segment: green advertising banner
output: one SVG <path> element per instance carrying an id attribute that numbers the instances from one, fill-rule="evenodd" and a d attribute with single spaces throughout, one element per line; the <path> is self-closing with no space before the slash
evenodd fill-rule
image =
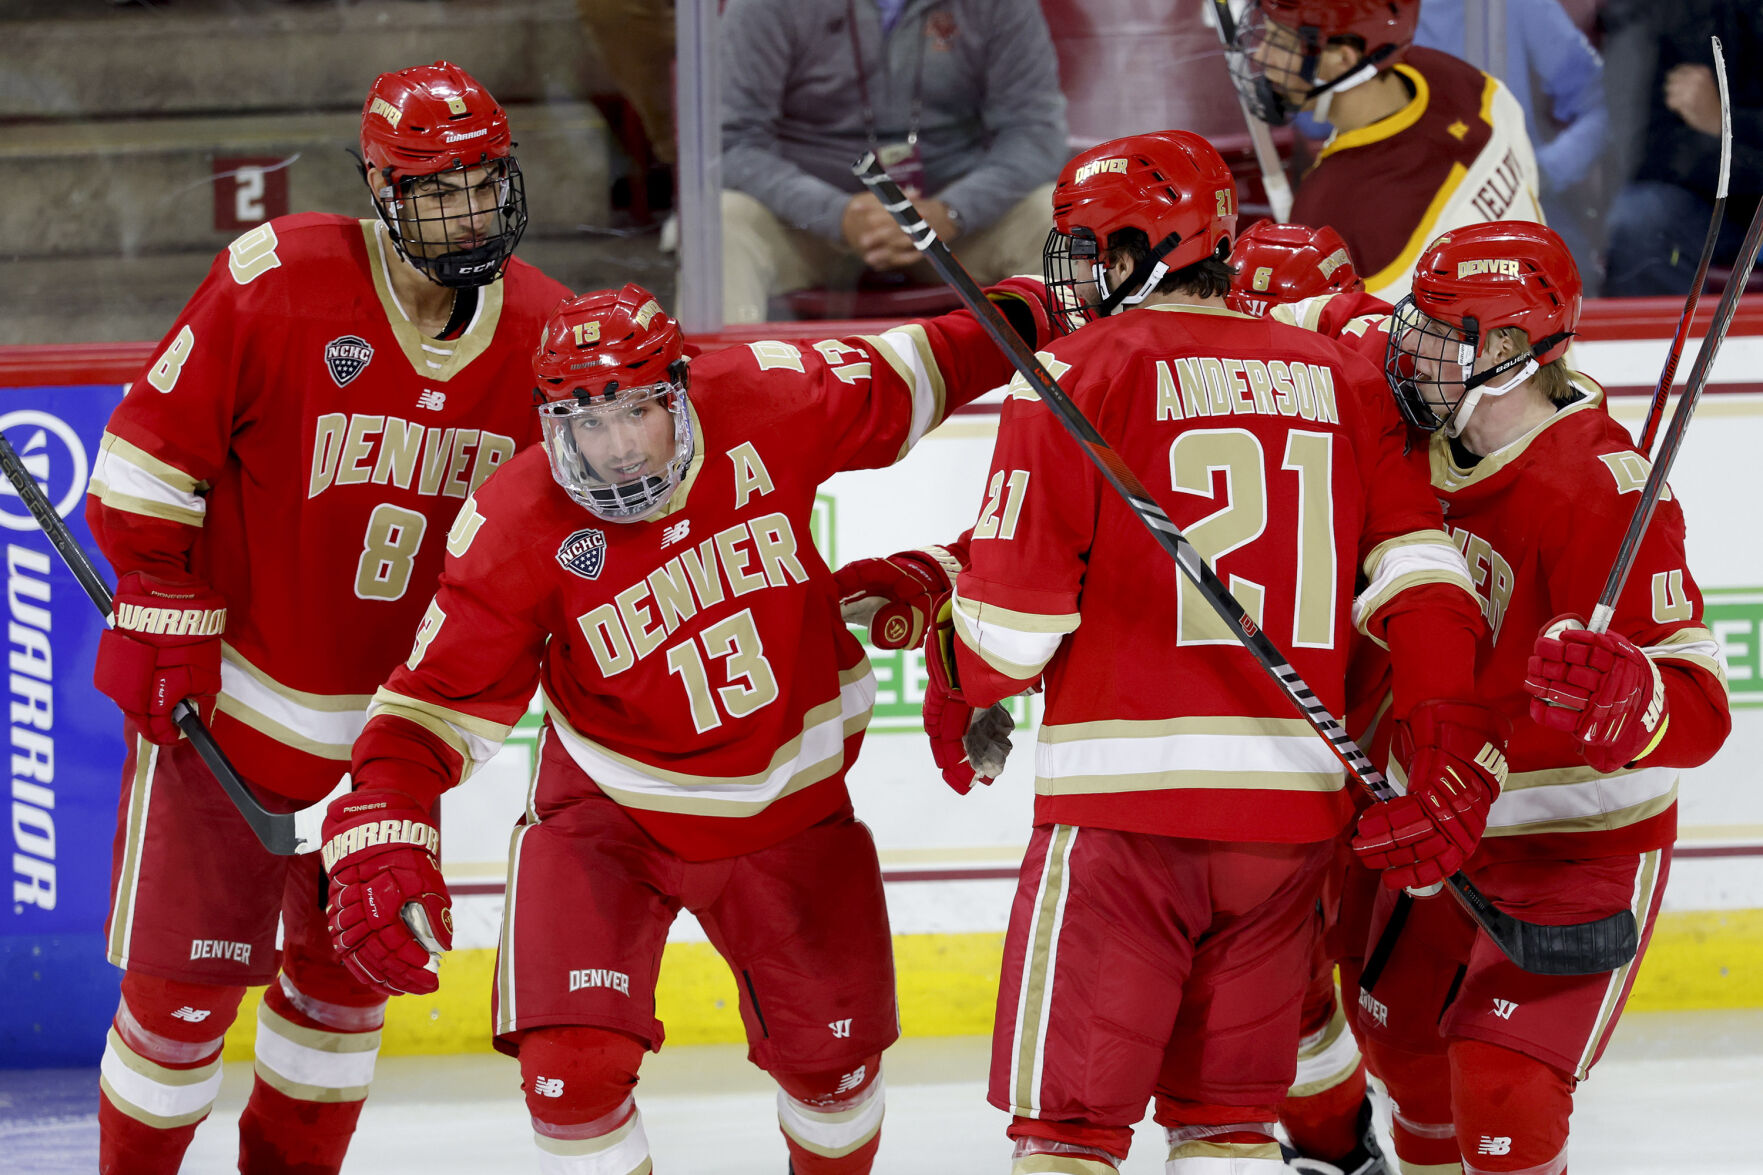
<path id="1" fill-rule="evenodd" d="M 1722 647 L 1728 666 L 1728 677 L 1732 706 L 1763 707 L 1763 589 L 1704 589 L 1704 616 L 1706 624 Z"/>

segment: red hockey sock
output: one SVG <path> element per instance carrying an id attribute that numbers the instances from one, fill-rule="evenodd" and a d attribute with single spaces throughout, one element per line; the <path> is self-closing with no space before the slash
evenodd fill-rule
<path id="1" fill-rule="evenodd" d="M 1452 1120 L 1451 1070 L 1443 1052 L 1418 1053 L 1395 1048 L 1373 1038 L 1367 1040 L 1367 1060 L 1387 1085 L 1394 1104 L 1393 1140 L 1397 1156 L 1405 1166 L 1443 1166 L 1461 1161 Z"/>
<path id="2" fill-rule="evenodd" d="M 255 1084 L 240 1121 L 239 1170 L 246 1175 L 334 1175 L 340 1169 L 363 1106 L 378 1050 L 384 1002 L 365 1006 L 327 1002 L 303 992 L 284 974 L 271 984 L 259 1009 Z"/>
<path id="3" fill-rule="evenodd" d="M 1568 1076 L 1529 1056 L 1504 1047 L 1477 1040 L 1453 1039 L 1448 1047 L 1457 1142 L 1463 1155 L 1465 1173 L 1521 1172 L 1525 1175 L 1559 1175 L 1566 1170 L 1568 1133 L 1574 1083 Z"/>
<path id="4" fill-rule="evenodd" d="M 1359 1112 L 1366 1095 L 1366 1073 L 1362 1058 L 1345 1080 L 1319 1092 L 1299 1097 L 1288 1097 L 1281 1107 L 1279 1116 L 1296 1150 L 1309 1157 L 1331 1159 L 1348 1155 L 1360 1144 Z"/>
<path id="5" fill-rule="evenodd" d="M 846 1070 L 808 1074 L 772 1073 L 784 1096 L 779 1099 L 779 1124 L 787 1144 L 791 1167 L 795 1175 L 868 1175 L 879 1145 L 885 1095 L 880 1073 L 880 1054 L 874 1054 Z"/>
<path id="6" fill-rule="evenodd" d="M 225 1032 L 235 1016 L 245 988 L 167 981 L 130 972 L 124 975 L 119 1005 L 101 1064 L 99 1120 L 99 1170 L 102 1175 L 175 1175 L 197 1126 L 209 1113 L 220 1082 L 220 1054 Z"/>
<path id="7" fill-rule="evenodd" d="M 1007 1135 L 1018 1143 L 1014 1156 L 1019 1159 L 1034 1153 L 1055 1153 L 1081 1155 L 1092 1151 L 1098 1161 L 1108 1161 L 1117 1166 L 1127 1156 L 1132 1138 L 1132 1127 L 1100 1126 L 1077 1122 L 1034 1119 L 1016 1116 L 1007 1129 Z M 1051 1144 L 1040 1150 L 1035 1149 L 1039 1143 Z"/>

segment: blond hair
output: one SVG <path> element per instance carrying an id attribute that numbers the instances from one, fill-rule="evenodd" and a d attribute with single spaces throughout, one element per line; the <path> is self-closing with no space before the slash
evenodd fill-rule
<path id="1" fill-rule="evenodd" d="M 1531 377 L 1550 403 L 1558 407 L 1571 403 L 1580 395 L 1572 384 L 1564 354 L 1554 360 L 1540 366 L 1538 371 Z M 1490 345 L 1504 341 L 1510 343 L 1514 353 L 1527 351 L 1532 345 L 1526 331 L 1518 327 L 1502 327 L 1493 331 L 1489 337 Z"/>

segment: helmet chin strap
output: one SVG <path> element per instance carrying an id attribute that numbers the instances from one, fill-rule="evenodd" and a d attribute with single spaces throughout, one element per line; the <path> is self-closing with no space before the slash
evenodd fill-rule
<path id="1" fill-rule="evenodd" d="M 1096 284 L 1103 297 L 1098 309 L 1100 314 L 1105 317 L 1142 302 L 1170 270 L 1164 259 L 1181 242 L 1179 234 L 1172 233 L 1150 251 L 1148 270 L 1143 262 L 1137 264 L 1119 288 L 1111 290 L 1107 278 L 1107 272 L 1098 259 L 1095 271 Z M 1138 276 L 1142 270 L 1148 275 L 1141 281 Z"/>
<path id="2" fill-rule="evenodd" d="M 1327 122 L 1332 100 L 1335 95 L 1355 88 L 1378 77 L 1380 64 L 1390 55 L 1392 48 L 1388 47 L 1364 58 L 1351 69 L 1339 77 L 1312 88 L 1309 99 L 1316 102 L 1314 116 L 1318 121 Z M 1308 72 L 1313 76 L 1313 66 Z"/>
<path id="3" fill-rule="evenodd" d="M 1481 398 L 1502 396 L 1520 386 L 1541 368 L 1536 358 L 1540 344 L 1524 352 L 1501 361 L 1485 371 L 1467 375 L 1464 380 L 1466 391 L 1453 408 L 1444 425 L 1445 434 L 1449 437 L 1458 437 L 1467 425 Z M 1494 380 L 1503 375 L 1509 376 L 1497 385 Z M 1459 364 L 1465 369 L 1474 363 L 1472 354 L 1469 364 Z M 1553 339 L 1544 341 L 1552 346 Z"/>

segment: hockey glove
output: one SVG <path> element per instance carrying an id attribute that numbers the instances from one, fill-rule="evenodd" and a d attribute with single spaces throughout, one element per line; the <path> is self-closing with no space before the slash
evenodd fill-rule
<path id="1" fill-rule="evenodd" d="M 867 624 L 870 643 L 876 648 L 890 650 L 918 647 L 922 644 L 936 598 L 950 591 L 953 578 L 961 569 L 957 556 L 944 548 L 932 546 L 922 550 L 903 551 L 887 557 L 856 560 L 840 568 L 833 577 L 840 593 L 841 616 L 847 624 Z"/>
<path id="2" fill-rule="evenodd" d="M 227 616 L 224 600 L 210 587 L 195 580 L 171 581 L 131 571 L 121 577 L 113 598 L 114 627 L 101 634 L 94 672 L 94 686 L 115 701 L 127 717 L 151 743 L 174 744 L 182 735 L 171 715 L 178 702 L 188 700 L 202 718 L 209 716 L 221 684 L 220 649 Z"/>
<path id="3" fill-rule="evenodd" d="M 1572 734 L 1580 741 L 1586 762 L 1600 773 L 1611 773 L 1647 755 L 1663 736 L 1668 722 L 1666 694 L 1662 677 L 1651 659 L 1628 639 L 1614 632 L 1592 633 L 1575 617 L 1560 617 L 1540 633 L 1530 658 L 1524 688 L 1531 696 L 1529 715 L 1538 725 Z"/>
<path id="4" fill-rule="evenodd" d="M 438 988 L 437 958 L 452 945 L 451 899 L 438 866 L 439 832 L 425 809 L 399 791 L 371 787 L 338 798 L 329 805 L 323 827 L 323 861 L 331 884 L 326 920 L 333 945 L 344 967 L 362 983 L 386 995 L 431 993 Z"/>
<path id="5" fill-rule="evenodd" d="M 951 596 L 946 592 L 935 602 L 934 621 L 926 636 L 924 648 L 927 679 L 922 715 L 934 760 L 945 782 L 958 794 L 966 795 L 976 783 L 989 785 L 1002 771 L 1011 748 L 1010 737 L 1015 722 L 1000 704 L 978 711 L 961 696 L 955 679 Z"/>
<path id="6" fill-rule="evenodd" d="M 1052 319 L 1055 309 L 1049 289 L 1039 276 L 1020 275 L 1008 278 L 985 289 L 985 295 L 999 310 L 1031 350 L 1043 346 L 1056 337 Z"/>
<path id="7" fill-rule="evenodd" d="M 1408 793 L 1370 808 L 1359 817 L 1352 847 L 1366 867 L 1381 870 L 1383 885 L 1394 889 L 1431 887 L 1459 869 L 1474 851 L 1485 828 L 1490 807 L 1502 788 L 1508 770 L 1503 749 L 1510 732 L 1510 721 L 1496 710 L 1471 703 L 1436 699 L 1419 703 L 1396 729 L 1392 754 L 1408 766 Z"/>

